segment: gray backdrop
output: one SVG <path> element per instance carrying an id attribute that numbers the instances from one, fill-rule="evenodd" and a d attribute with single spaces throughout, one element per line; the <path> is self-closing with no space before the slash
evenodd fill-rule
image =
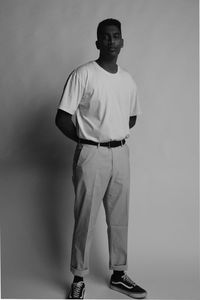
<path id="1" fill-rule="evenodd" d="M 129 275 L 148 290 L 150 299 L 197 299 L 198 269 L 198 0 L 100 0 L 0 0 L 0 41 L 1 49 L 0 74 L 1 108 L 0 145 L 2 248 L 2 298 L 64 298 L 66 289 L 73 279 L 69 269 L 73 220 L 73 207 L 74 197 L 71 179 L 72 174 L 71 167 L 75 145 L 56 129 L 54 122 L 57 107 L 67 76 L 74 68 L 83 63 L 97 58 L 98 52 L 95 47 L 97 23 L 108 16 L 121 19 L 125 44 L 120 56 L 119 63 L 133 75 L 138 85 L 143 113 L 132 132 L 129 140 L 131 169 L 131 192 L 129 242 Z M 108 250 L 104 212 L 101 206 L 91 252 L 91 273 L 87 278 L 87 298 L 127 298 L 109 289 Z"/>

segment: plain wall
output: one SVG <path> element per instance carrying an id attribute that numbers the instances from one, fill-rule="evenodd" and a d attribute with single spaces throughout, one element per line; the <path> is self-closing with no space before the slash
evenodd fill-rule
<path id="1" fill-rule="evenodd" d="M 1 0 L 0 5 L 1 50 L 0 73 L 1 106 L 0 113 L 0 147 L 2 247 L 2 298 L 64 298 L 66 285 L 71 283 L 72 276 L 69 270 L 73 221 L 73 210 L 74 196 L 71 178 L 73 153 L 75 144 L 63 136 L 55 126 L 54 119 L 65 82 L 70 72 L 79 65 L 98 57 L 98 52 L 95 47 L 97 23 L 109 16 L 121 20 L 124 46 L 119 57 L 119 64 L 130 72 L 137 82 L 143 114 L 139 117 L 129 139 L 131 171 L 131 196 L 129 226 L 129 274 L 149 291 L 149 298 L 164 299 L 197 299 L 198 291 L 198 111 L 198 0 L 192 0 L 100 0 Z M 109 280 L 108 261 L 108 248 L 104 213 L 102 206 L 97 221 L 91 253 L 91 273 L 88 278 L 91 287 L 97 281 L 101 287 Z M 98 284 L 96 290 L 91 293 L 88 285 L 88 295 L 94 298 L 109 298 L 106 290 L 98 290 Z"/>

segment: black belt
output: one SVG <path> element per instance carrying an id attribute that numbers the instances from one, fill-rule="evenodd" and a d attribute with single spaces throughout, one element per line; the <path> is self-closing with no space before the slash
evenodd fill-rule
<path id="1" fill-rule="evenodd" d="M 126 142 L 125 139 L 118 141 L 101 142 L 100 143 L 85 139 L 79 139 L 79 143 L 83 144 L 87 144 L 92 145 L 105 147 L 112 148 L 120 146 L 123 146 L 125 143 Z"/>

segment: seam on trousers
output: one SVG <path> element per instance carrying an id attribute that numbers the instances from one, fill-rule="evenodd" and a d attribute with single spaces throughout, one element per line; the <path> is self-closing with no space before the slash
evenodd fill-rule
<path id="1" fill-rule="evenodd" d="M 84 256 L 83 254 L 84 259 L 84 263 L 85 261 L 88 265 L 88 271 L 89 269 L 89 257 L 86 256 L 89 256 L 93 235 L 94 229 L 95 224 L 93 224 L 93 214 L 92 216 L 93 206 L 95 205 L 94 201 L 95 197 L 95 186 L 94 184 L 92 192 L 90 194 L 91 199 L 92 202 L 90 208 L 90 214 L 88 224 L 88 229 L 85 243 L 86 245 L 84 251 Z M 95 177 L 97 177 L 97 173 L 96 175 Z M 95 179 L 96 182 L 96 178 Z"/>

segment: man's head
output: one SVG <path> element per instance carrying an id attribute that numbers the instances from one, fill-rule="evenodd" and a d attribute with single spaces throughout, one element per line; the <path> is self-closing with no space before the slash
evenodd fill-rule
<path id="1" fill-rule="evenodd" d="M 98 24 L 97 31 L 97 40 L 99 40 L 104 33 L 104 28 L 107 26 L 116 26 L 118 29 L 121 35 L 121 25 L 120 21 L 119 21 L 115 19 L 109 18 L 110 19 L 106 19 L 102 21 Z"/>
<path id="2" fill-rule="evenodd" d="M 102 55 L 108 57 L 118 56 L 118 55 L 120 51 L 123 46 L 123 42 L 121 30 L 121 24 L 118 20 L 114 19 L 106 19 L 99 23 L 98 27 L 97 28 L 97 38 L 96 45 L 98 50 L 99 48 L 101 56 Z"/>

